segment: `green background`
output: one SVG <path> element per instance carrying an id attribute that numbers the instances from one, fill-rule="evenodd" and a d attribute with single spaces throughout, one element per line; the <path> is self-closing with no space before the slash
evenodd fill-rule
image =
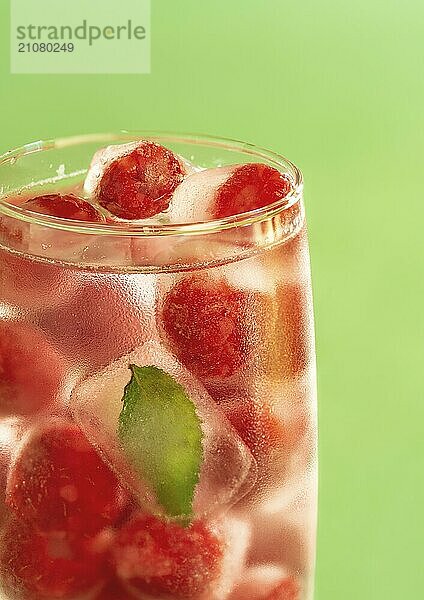
<path id="1" fill-rule="evenodd" d="M 423 347 L 423 283 L 421 225 L 424 211 L 422 187 L 424 79 L 424 4 L 419 1 L 370 0 L 344 1 L 232 0 L 196 1 L 152 0 L 152 74 L 136 76 L 22 76 L 9 74 L 7 8 L 1 0 L 0 21 L 3 29 L 0 38 L 0 151 L 31 140 L 81 132 L 142 128 L 199 131 L 243 139 L 280 151 L 299 164 L 305 173 L 315 298 L 319 379 L 321 480 L 316 600 L 396 600 L 422 597 L 424 586 L 423 551 L 423 395 L 421 382 Z"/>

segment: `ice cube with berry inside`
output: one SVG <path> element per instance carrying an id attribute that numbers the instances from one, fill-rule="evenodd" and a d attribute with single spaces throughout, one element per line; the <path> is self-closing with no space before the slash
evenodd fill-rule
<path id="1" fill-rule="evenodd" d="M 155 514 L 185 519 L 193 516 L 222 514 L 249 491 L 256 479 L 256 463 L 251 452 L 201 385 L 160 343 L 151 340 L 131 354 L 113 363 L 103 371 L 83 381 L 75 388 L 70 401 L 71 411 L 83 430 L 128 488 L 133 492 L 143 509 Z"/>
<path id="2" fill-rule="evenodd" d="M 0 593 L 2 598 L 21 600 L 47 600 L 52 599 L 73 600 L 77 598 L 93 598 L 97 590 L 101 589 L 108 573 L 107 552 L 97 550 L 91 539 L 82 536 L 75 538 L 61 532 L 43 532 L 33 523 L 16 518 L 11 518 L 5 522 L 0 533 Z"/>
<path id="3" fill-rule="evenodd" d="M 246 520 L 230 515 L 214 520 L 195 520 L 188 527 L 138 511 L 134 513 L 131 518 L 121 529 L 112 548 L 112 563 L 122 586 L 136 597 L 145 600 L 155 600 L 159 598 L 178 598 L 186 600 L 225 600 L 239 581 L 246 562 L 247 551 L 250 539 L 250 528 Z"/>
<path id="4" fill-rule="evenodd" d="M 98 150 L 93 158 L 84 183 L 84 191 L 94 199 L 97 203 L 116 217 L 129 220 L 150 218 L 166 210 L 173 192 L 189 172 L 193 171 L 192 166 L 169 149 L 149 140 L 141 140 L 120 145 L 114 145 Z"/>
<path id="5" fill-rule="evenodd" d="M 68 230 L 59 230 L 31 223 L 28 233 L 28 248 L 31 253 L 39 256 L 62 259 L 66 261 L 79 261 L 88 262 L 100 265 L 105 264 L 112 264 L 116 261 L 123 265 L 131 261 L 131 247 L 130 240 L 120 236 L 97 235 L 96 228 L 106 225 L 106 218 L 100 209 L 85 199 L 71 194 L 50 194 L 42 196 L 37 196 L 28 200 L 22 205 L 26 210 L 51 217 L 55 217 L 70 222 L 74 229 Z M 77 225 L 81 225 L 81 230 L 75 229 Z"/>
<path id="6" fill-rule="evenodd" d="M 88 196 L 92 196 L 95 192 L 99 184 L 102 175 L 104 171 L 111 163 L 113 161 L 120 158 L 126 154 L 128 154 L 137 148 L 137 142 L 128 142 L 130 143 L 123 144 L 111 145 L 97 150 L 93 156 L 85 179 L 83 187 L 84 191 Z"/>
<path id="7" fill-rule="evenodd" d="M 83 537 L 89 534 L 96 534 L 104 528 L 113 526 L 119 519 L 128 502 L 128 496 L 124 489 L 119 486 L 117 478 L 86 438 L 80 428 L 72 421 L 65 417 L 43 417 L 28 429 L 15 452 L 9 471 L 6 490 L 6 504 L 17 518 L 36 524 L 41 532 L 66 532 L 73 536 L 78 535 Z"/>
<path id="8" fill-rule="evenodd" d="M 165 346 L 176 355 L 181 363 L 200 380 L 215 399 L 212 389 L 227 391 L 229 387 L 246 385 L 257 369 L 258 358 L 262 356 L 265 339 L 263 324 L 267 321 L 275 303 L 275 289 L 273 280 L 267 277 L 259 260 L 255 256 L 246 260 L 200 272 L 178 275 L 173 279 L 165 278 L 159 281 L 159 299 L 157 309 L 157 320 L 161 337 Z"/>
<path id="9" fill-rule="evenodd" d="M 17 445 L 8 468 L 5 502 L 8 512 L 0 534 L 0 569 L 2 590 L 10 597 L 22 599 L 81 598 L 98 590 L 107 576 L 108 550 L 113 540 L 113 527 L 121 520 L 130 500 L 125 490 L 119 486 L 117 478 L 90 444 L 76 424 L 65 416 L 43 417 L 28 426 L 27 430 Z"/>
<path id="10" fill-rule="evenodd" d="M 169 206 L 169 214 L 172 222 L 179 223 L 219 219 L 237 215 L 267 206 L 285 198 L 291 190 L 291 183 L 288 177 L 276 169 L 267 165 L 258 163 L 252 163 L 243 165 L 232 165 L 203 170 L 186 177 L 182 183 L 176 188 Z"/>

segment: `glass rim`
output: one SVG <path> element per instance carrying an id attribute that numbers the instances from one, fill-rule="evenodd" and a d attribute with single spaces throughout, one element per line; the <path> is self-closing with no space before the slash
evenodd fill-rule
<path id="1" fill-rule="evenodd" d="M 12 165 L 21 158 L 30 154 L 68 147 L 86 143 L 105 142 L 127 142 L 146 139 L 166 144 L 166 142 L 182 143 L 220 148 L 264 159 L 277 168 L 285 167 L 291 178 L 292 188 L 287 196 L 263 207 L 220 219 L 215 219 L 186 223 L 144 224 L 139 221 L 119 221 L 112 223 L 94 223 L 75 221 L 29 211 L 7 201 L 7 195 L 0 198 L 0 213 L 19 220 L 42 226 L 77 233 L 143 237 L 174 235 L 195 235 L 210 233 L 253 224 L 267 220 L 289 209 L 301 201 L 303 189 L 303 176 L 301 170 L 287 158 L 280 154 L 253 144 L 230 138 L 193 133 L 182 133 L 152 130 L 136 131 L 123 130 L 118 132 L 77 135 L 33 142 L 9 151 L 0 156 L 0 166 L 8 163 Z M 62 181 L 70 177 L 84 174 L 87 170 L 83 170 L 52 178 L 48 182 Z"/>

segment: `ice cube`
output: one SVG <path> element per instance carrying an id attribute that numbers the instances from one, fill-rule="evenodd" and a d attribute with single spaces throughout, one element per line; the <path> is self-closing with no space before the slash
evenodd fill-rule
<path id="1" fill-rule="evenodd" d="M 270 594 L 280 582 L 289 576 L 287 568 L 279 564 L 268 563 L 254 565 L 246 569 L 243 574 L 241 582 L 237 586 L 229 598 L 229 600 L 262 600 Z"/>
<path id="2" fill-rule="evenodd" d="M 222 271 L 229 282 L 234 288 L 249 292 L 260 292 L 266 295 L 274 294 L 276 283 L 273 277 L 273 273 L 268 269 L 266 263 L 262 260 L 262 256 L 253 256 L 243 260 L 232 262 L 222 267 Z"/>
<path id="3" fill-rule="evenodd" d="M 251 378 L 233 386 L 226 385 L 225 381 L 207 385 L 208 392 L 217 403 L 251 451 L 258 465 L 258 477 L 254 487 L 241 502 L 242 507 L 251 507 L 254 511 L 260 506 L 263 510 L 282 511 L 291 502 L 306 478 L 310 478 L 315 466 L 315 420 L 314 397 L 305 380 L 299 381 L 276 382 L 271 379 L 259 377 L 253 368 Z"/>
<path id="4" fill-rule="evenodd" d="M 27 245 L 28 252 L 36 256 L 72 263 L 84 263 L 93 266 L 100 266 L 107 265 L 123 267 L 131 264 L 131 239 L 127 237 L 102 233 L 97 234 L 95 229 L 104 224 L 100 223 L 89 224 L 90 233 L 83 229 L 79 232 L 62 229 L 53 229 L 34 223 L 30 224 Z M 85 228 L 88 223 L 84 223 Z"/>
<path id="5" fill-rule="evenodd" d="M 84 192 L 90 196 L 94 195 L 102 175 L 106 168 L 115 160 L 130 153 L 137 148 L 141 141 L 134 141 L 125 144 L 111 145 L 100 149 L 94 154 L 84 182 Z M 185 167 L 187 174 L 195 173 L 197 169 L 191 162 L 184 158 L 177 155 L 181 162 Z"/>
<path id="6" fill-rule="evenodd" d="M 84 192 L 90 196 L 94 194 L 102 174 L 109 164 L 114 160 L 128 154 L 137 147 L 138 142 L 130 142 L 130 143 L 115 145 L 111 145 L 100 149 L 94 154 L 84 182 Z"/>
<path id="7" fill-rule="evenodd" d="M 250 523 L 252 527 L 252 541 L 249 552 L 249 561 L 254 563 L 259 561 L 282 562 L 290 567 L 294 571 L 301 573 L 309 573 L 312 567 L 314 559 L 316 526 L 317 487 L 316 470 L 315 466 L 307 472 L 299 474 L 296 484 L 290 491 L 282 486 L 280 493 L 280 505 L 276 494 L 270 502 L 265 499 L 250 511 Z"/>
<path id="8" fill-rule="evenodd" d="M 156 544 L 152 544 L 146 548 L 143 558 L 147 564 L 153 563 L 153 569 L 145 570 L 145 564 L 140 563 L 143 580 L 136 576 L 138 571 L 137 556 L 137 549 L 144 537 L 142 529 L 134 535 L 134 530 L 127 544 L 116 546 L 115 551 L 116 570 L 124 589 L 137 598 L 145 600 L 171 599 L 169 594 L 157 592 L 154 596 L 146 591 L 151 581 L 155 588 L 154 580 L 164 576 L 166 587 L 177 589 L 191 580 L 193 589 L 189 597 L 193 600 L 226 600 L 240 579 L 245 566 L 250 537 L 250 527 L 245 519 L 241 519 L 229 514 L 218 520 L 205 523 L 198 522 L 197 525 L 202 527 L 201 531 L 208 530 L 219 544 L 221 554 L 217 558 L 205 549 L 198 559 L 190 551 L 195 540 L 198 550 L 203 538 L 198 532 L 196 537 L 187 529 L 188 540 L 184 544 L 180 534 L 176 536 L 174 532 L 168 540 L 166 529 L 162 531 L 161 542 L 165 542 L 165 557 L 171 540 L 174 545 L 169 563 L 161 552 L 156 562 L 153 552 L 160 550 Z M 213 561 L 217 573 L 211 581 L 207 568 L 209 560 Z M 204 571 L 196 573 L 197 562 Z M 181 594 L 175 591 L 175 597 L 182 598 Z M 167 564 L 167 571 L 163 571 L 163 564 Z M 141 514 L 139 524 L 144 519 Z M 177 565 L 173 563 L 177 558 Z M 174 554 L 181 552 L 180 556 Z M 177 572 L 172 571 L 177 567 Z"/>
<path id="9" fill-rule="evenodd" d="M 215 195 L 218 189 L 230 176 L 235 171 L 235 166 L 226 166 L 213 169 L 205 169 L 186 177 L 176 189 L 173 195 L 168 211 L 171 222 L 176 223 L 185 223 L 202 221 L 213 218 L 213 211 Z"/>
<path id="10" fill-rule="evenodd" d="M 0 517 L 3 517 L 6 510 L 5 501 L 5 496 L 8 473 L 12 461 L 18 444 L 24 433 L 26 422 L 24 418 L 18 417 L 8 417 L 0 420 Z"/>
<path id="11" fill-rule="evenodd" d="M 29 323 L 22 321 L 0 321 L 0 363 L 1 367 L 0 384 L 0 416 L 13 416 L 17 415 L 34 416 L 37 412 L 41 412 L 67 399 L 75 381 L 75 373 L 70 372 L 68 362 L 62 354 L 58 352 L 51 339 L 39 328 Z M 27 365 L 30 369 L 30 375 L 26 368 Z"/>
<path id="12" fill-rule="evenodd" d="M 213 585 L 207 596 L 204 600 L 226 600 L 240 578 L 245 565 L 251 534 L 250 527 L 247 521 L 233 516 L 229 516 L 224 518 L 220 528 L 222 536 L 225 541 L 225 548 L 220 571 L 220 575 Z"/>
<path id="13" fill-rule="evenodd" d="M 185 179 L 175 191 L 170 210 L 171 221 L 175 223 L 199 221 L 230 218 L 271 205 L 278 201 L 281 203 L 292 190 L 291 182 L 288 176 L 267 165 L 259 163 L 246 163 L 248 164 L 231 165 L 203 170 Z M 278 224 L 270 218 L 269 223 L 271 227 L 262 228 L 259 222 L 259 227 L 247 228 L 239 238 L 247 240 L 253 232 L 252 242 L 257 237 L 265 242 L 277 242 L 274 227 Z M 292 209 L 287 199 L 285 207 L 289 210 L 284 211 L 284 221 L 288 226 L 298 221 L 300 204 Z M 294 227 L 289 227 L 288 232 L 292 231 Z"/>
<path id="14" fill-rule="evenodd" d="M 155 335 L 154 312 L 155 284 L 154 275 L 115 275 L 97 274 L 95 281 L 91 276 L 83 277 L 77 294 L 61 307 L 44 313 L 38 323 L 55 341 L 62 350 L 73 362 L 82 363 L 93 373 L 133 350 Z"/>
<path id="15" fill-rule="evenodd" d="M 157 312 L 159 326 L 164 342 L 185 366 L 198 377 L 207 388 L 212 384 L 218 387 L 243 385 L 243 380 L 250 379 L 266 356 L 269 345 L 274 343 L 275 335 L 268 322 L 276 312 L 276 297 L 275 282 L 261 266 L 261 262 L 249 259 L 239 261 L 194 273 L 179 273 L 173 277 L 168 275 L 158 279 L 159 302 Z"/>
<path id="16" fill-rule="evenodd" d="M 76 223 L 71 218 L 78 218 L 78 225 L 82 225 L 80 230 L 53 227 L 33 222 L 15 224 L 12 219 L 5 217 L 0 217 L 0 240 L 4 245 L 20 252 L 38 257 L 73 263 L 88 263 L 92 265 L 112 265 L 124 266 L 131 263 L 131 241 L 129 237 L 103 234 L 98 235 L 96 228 L 105 226 L 105 218 L 97 213 L 89 203 L 81 201 L 79 212 L 76 208 L 72 214 L 72 200 L 68 194 L 39 196 L 35 193 L 29 197 L 18 196 L 8 200 L 13 204 L 31 211 L 31 201 L 33 201 L 36 218 L 43 219 L 42 211 L 45 207 L 49 219 L 57 217 L 68 220 L 67 224 L 75 229 Z M 43 283 L 44 271 L 40 268 L 39 284 Z M 92 222 L 86 219 L 93 218 L 91 212 L 98 215 L 98 220 Z M 68 195 L 68 200 L 65 204 L 60 200 Z M 50 278 L 45 267 L 46 277 Z M 52 299 L 58 294 L 51 294 Z"/>
<path id="17" fill-rule="evenodd" d="M 0 302 L 22 309 L 32 311 L 55 307 L 69 300 L 78 290 L 80 282 L 80 274 L 68 268 L 45 261 L 33 260 L 24 255 L 0 249 Z"/>
<path id="18" fill-rule="evenodd" d="M 163 512 L 156 499 L 153 491 L 146 482 L 141 479 L 128 460 L 117 436 L 119 415 L 121 411 L 124 388 L 130 379 L 129 364 L 135 364 L 139 366 L 156 366 L 169 374 L 185 388 L 194 403 L 202 425 L 204 458 L 200 474 L 200 480 L 195 491 L 193 510 L 196 516 L 215 514 L 221 514 L 245 495 L 254 484 L 256 477 L 256 463 L 248 448 L 237 434 L 223 414 L 198 381 L 168 352 L 157 341 L 149 341 L 129 355 L 111 364 L 107 369 L 85 380 L 74 390 L 71 400 L 71 410 L 75 418 L 87 436 L 99 450 L 126 486 L 130 488 L 144 508 L 159 514 Z"/>

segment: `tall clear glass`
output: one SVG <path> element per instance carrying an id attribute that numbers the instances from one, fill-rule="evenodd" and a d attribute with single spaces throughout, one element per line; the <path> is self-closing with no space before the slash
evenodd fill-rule
<path id="1" fill-rule="evenodd" d="M 85 136 L 31 144 L 0 157 L 0 585 L 4 599 L 25 600 L 76 599 L 312 600 L 316 518 L 316 416 L 315 363 L 310 272 L 300 170 L 283 157 L 248 144 L 203 136 L 144 132 Z M 244 214 L 215 221 L 176 224 L 152 222 L 81 223 L 27 212 L 11 202 L 11 198 L 80 188 L 94 151 L 109 144 L 118 144 L 141 138 L 156 140 L 201 167 L 262 161 L 288 175 L 293 185 L 289 198 Z M 180 520 L 171 509 L 188 489 L 177 489 L 173 479 L 195 461 L 200 465 L 194 481 L 190 515 Z M 122 443 L 123 401 L 130 402 L 131 384 L 144 394 L 143 412 L 131 411 L 131 443 Z M 201 446 L 195 456 L 189 446 L 198 426 Z"/>

